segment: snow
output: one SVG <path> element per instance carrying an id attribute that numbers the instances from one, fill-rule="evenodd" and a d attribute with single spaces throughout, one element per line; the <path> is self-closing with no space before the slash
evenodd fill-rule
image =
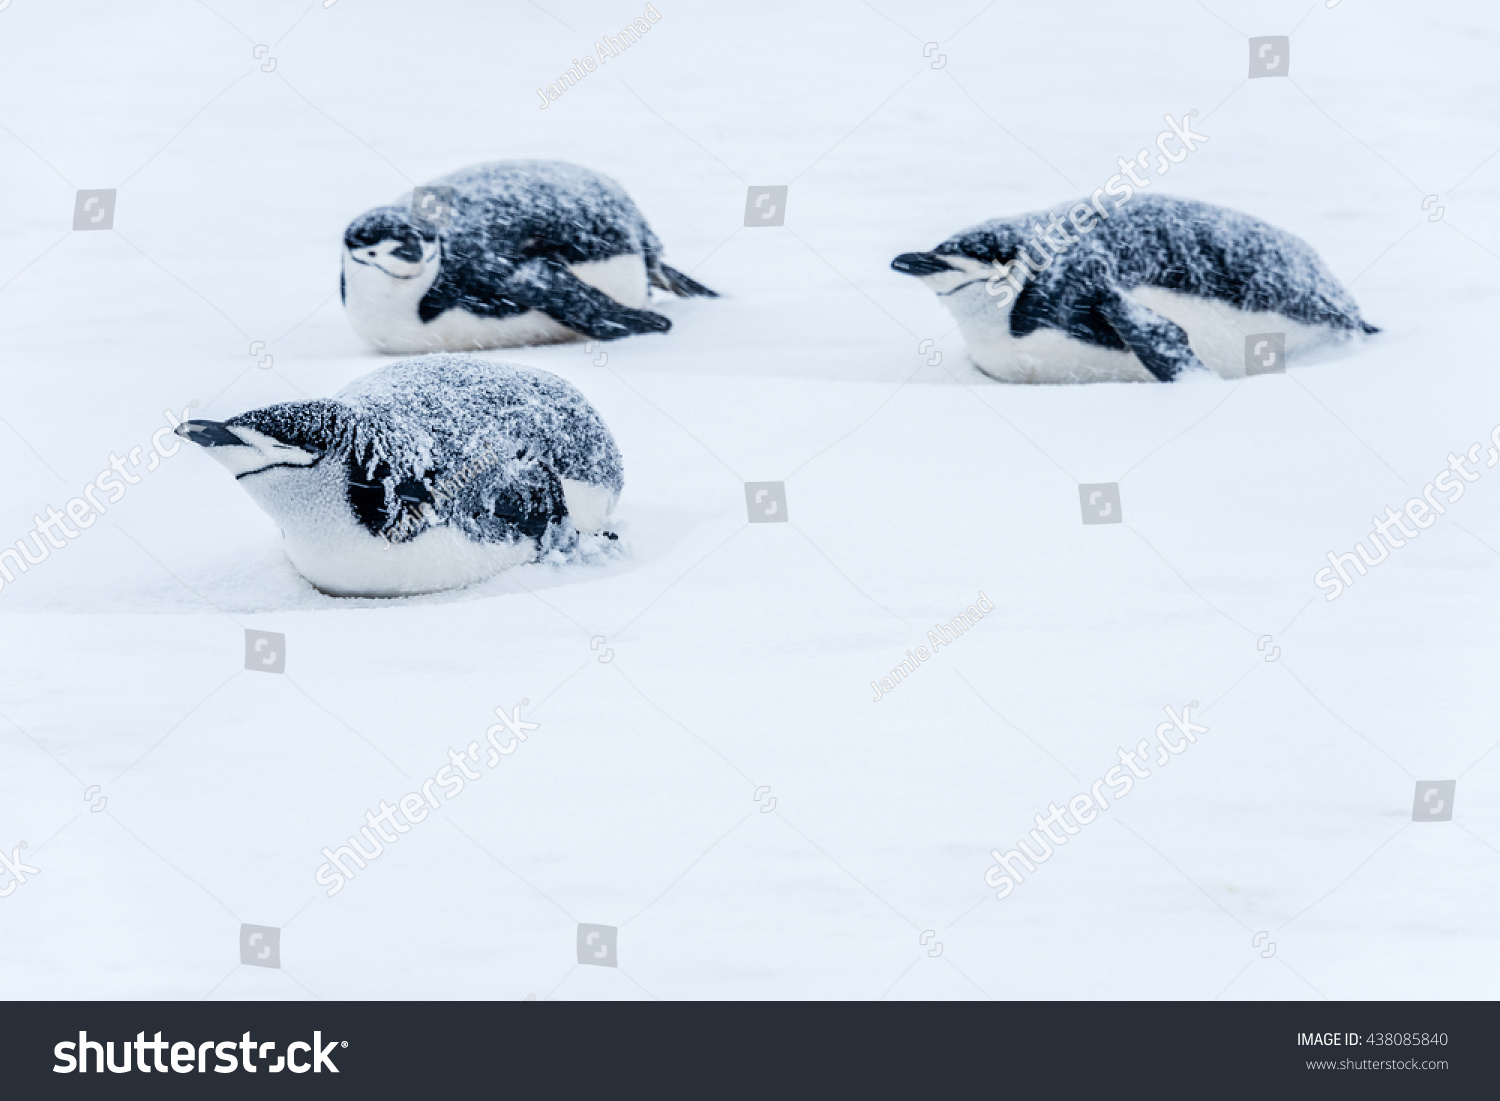
<path id="1" fill-rule="evenodd" d="M 7 673 L 0 695 L 0 851 L 40 870 L 0 900 L 0 993 L 45 998 L 1484 998 L 1496 993 L 1500 762 L 1494 716 L 1497 478 L 1486 472 L 1427 531 L 1330 603 L 1313 576 L 1500 422 L 1491 330 L 1500 251 L 1491 7 L 1468 3 L 1437 18 L 1395 2 L 1026 6 L 766 3 L 746 12 L 661 4 L 652 31 L 541 111 L 536 93 L 632 14 L 602 3 L 306 3 L 302 0 L 15 3 L 0 12 L 0 346 L 6 371 L 0 545 L 24 538 L 120 457 L 126 494 L 1 590 Z M 618 179 L 664 243 L 664 259 L 725 297 L 652 302 L 674 322 L 669 334 L 483 354 L 562 375 L 588 397 L 620 445 L 627 477 L 615 518 L 631 553 L 596 564 L 526 565 L 470 589 L 393 601 L 321 596 L 285 560 L 274 524 L 195 449 L 152 455 L 167 409 L 216 420 L 278 402 L 330 396 L 387 360 L 362 347 L 337 302 L 341 233 L 355 215 L 463 165 L 510 158 L 567 159 Z M 1038 387 L 998 384 L 975 370 L 939 301 L 888 263 L 972 225 L 1087 194 L 1192 108 L 1207 142 L 1170 170 L 1170 192 L 1246 212 L 1307 242 L 1384 334 L 1342 359 L 1236 381 Z M 1204 734 L 1075 836 L 1002 902 L 984 878 L 1002 852 L 1192 701 Z M 518 706 L 530 737 L 330 898 L 313 874 L 383 801 L 395 804 Z M 878 703 L 869 686 L 983 593 L 997 606 Z M 1292 34 L 1291 78 L 1246 80 L 1246 35 Z M 785 481 L 788 523 L 747 524 L 743 482 Z M 240 923 L 281 927 L 281 969 L 239 965 Z M 743 227 L 747 187 L 788 184 L 785 227 Z M 70 229 L 78 189 L 118 188 L 112 231 Z M 578 923 L 618 927 L 619 968 L 577 965 Z M 1452 822 L 1412 822 L 1416 781 L 1457 779 Z M 1118 482 L 1123 524 L 1081 524 L 1078 484 Z M 285 634 L 285 674 L 243 668 L 246 629 Z"/>

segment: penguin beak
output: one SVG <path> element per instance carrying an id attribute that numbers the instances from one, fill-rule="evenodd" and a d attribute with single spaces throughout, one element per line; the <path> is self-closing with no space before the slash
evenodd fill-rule
<path id="1" fill-rule="evenodd" d="M 181 423 L 174 430 L 175 434 L 203 447 L 246 446 L 246 442 L 223 423 L 206 420 L 189 420 Z"/>
<path id="2" fill-rule="evenodd" d="M 892 261 L 891 266 L 894 271 L 918 277 L 934 275 L 957 270 L 945 260 L 936 254 L 928 252 L 915 252 L 900 255 Z"/>

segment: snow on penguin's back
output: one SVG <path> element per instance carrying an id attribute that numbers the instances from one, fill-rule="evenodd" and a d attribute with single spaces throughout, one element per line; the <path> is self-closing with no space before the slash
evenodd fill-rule
<path id="1" fill-rule="evenodd" d="M 386 425 L 385 445 L 405 449 L 387 458 L 413 471 L 423 464 L 452 471 L 486 448 L 502 448 L 512 443 L 542 447 L 565 476 L 611 487 L 617 494 L 623 485 L 623 468 L 616 443 L 596 411 L 578 389 L 558 375 L 537 369 L 488 361 L 472 355 L 438 353 L 394 363 L 360 377 L 338 392 L 335 399 L 380 420 Z"/>

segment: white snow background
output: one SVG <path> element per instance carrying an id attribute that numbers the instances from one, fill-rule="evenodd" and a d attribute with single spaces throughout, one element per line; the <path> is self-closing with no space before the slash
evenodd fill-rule
<path id="1" fill-rule="evenodd" d="M 633 2 L 14 0 L 0 11 L 0 543 L 13 542 L 191 401 L 209 418 L 336 389 L 387 360 L 361 348 L 336 301 L 341 230 L 353 216 L 435 176 L 478 161 L 529 157 L 573 160 L 619 179 L 665 243 L 667 260 L 725 296 L 659 304 L 675 325 L 668 335 L 484 354 L 561 373 L 599 408 L 626 457 L 619 525 L 632 555 L 603 568 L 527 566 L 465 591 L 402 601 L 319 596 L 285 561 L 274 525 L 212 460 L 185 445 L 91 528 L 0 591 L 0 847 L 41 870 L 0 901 L 0 996 L 11 998 L 1485 998 L 1500 979 L 1500 727 L 1494 706 L 1500 470 L 1487 472 L 1436 524 L 1330 604 L 1312 576 L 1500 421 L 1494 322 L 1500 255 L 1496 7 L 1385 2 L 837 2 L 722 5 L 655 0 L 662 21 L 543 111 L 536 92 L 643 10 Z M 1307 239 L 1386 333 L 1351 356 L 1274 375 L 1185 385 L 1007 386 L 978 374 L 934 295 L 887 265 L 970 224 L 1088 194 L 1190 109 L 1210 140 L 1152 188 L 1244 210 Z M 1189 700 L 1208 731 L 998 902 L 984 872 L 1053 801 L 1066 802 Z M 383 798 L 394 803 L 522 701 L 539 730 L 329 899 L 313 872 Z M 878 704 L 869 685 L 984 590 L 997 609 Z M 1247 80 L 1247 36 L 1291 34 L 1290 77 Z M 790 523 L 748 524 L 742 482 L 785 480 Z M 1124 524 L 1083 526 L 1077 484 L 1119 481 Z M 790 185 L 785 227 L 743 227 L 747 186 Z M 113 231 L 71 230 L 78 188 L 118 188 Z M 245 628 L 286 633 L 285 675 L 244 670 Z M 281 928 L 281 969 L 239 965 L 240 923 Z M 577 964 L 577 923 L 618 926 L 618 969 Z M 1415 782 L 1457 779 L 1452 822 L 1412 822 Z"/>

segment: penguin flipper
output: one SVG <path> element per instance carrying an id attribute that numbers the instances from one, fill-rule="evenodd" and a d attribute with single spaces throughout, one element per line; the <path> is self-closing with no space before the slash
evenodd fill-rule
<path id="1" fill-rule="evenodd" d="M 1094 311 L 1119 337 L 1124 344 L 1159 381 L 1172 382 L 1186 369 L 1207 369 L 1191 348 L 1187 333 L 1171 320 L 1141 305 L 1117 288 L 1111 288 L 1099 296 L 1093 306 Z"/>
<path id="2" fill-rule="evenodd" d="M 654 312 L 626 307 L 603 292 L 581 281 L 557 260 L 534 259 L 519 266 L 505 288 L 505 295 L 546 314 L 563 325 L 591 339 L 608 341 L 639 333 L 664 332 L 671 328 L 671 320 Z"/>
<path id="3" fill-rule="evenodd" d="M 720 297 L 717 293 L 683 273 L 653 258 L 648 261 L 648 272 L 650 283 L 679 297 Z"/>
<path id="4" fill-rule="evenodd" d="M 489 537 L 509 540 L 518 536 L 536 540 L 541 547 L 548 542 L 549 529 L 559 526 L 568 513 L 564 488 L 556 475 L 543 463 L 533 461 L 520 470 L 512 472 L 504 485 L 484 492 L 485 508 L 473 517 Z"/>

